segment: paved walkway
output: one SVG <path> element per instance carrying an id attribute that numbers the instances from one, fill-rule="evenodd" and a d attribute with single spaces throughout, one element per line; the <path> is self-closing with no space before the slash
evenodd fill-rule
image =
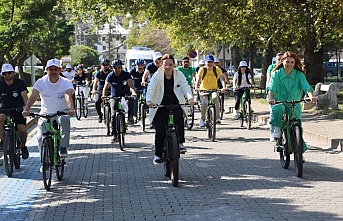
<path id="1" fill-rule="evenodd" d="M 188 151 L 180 161 L 180 188 L 172 187 L 171 182 L 163 176 L 163 166 L 152 166 L 154 130 L 141 132 L 138 125 L 129 128 L 126 138 L 127 144 L 126 151 L 120 151 L 117 144 L 110 144 L 111 137 L 105 136 L 105 126 L 97 122 L 94 109 L 92 109 L 89 118 L 78 121 L 73 118 L 71 140 L 64 179 L 60 182 L 55 179 L 50 192 L 44 191 L 40 170 L 40 157 L 36 146 L 35 129 L 30 133 L 29 145 L 30 159 L 22 161 L 21 169 L 15 171 L 12 179 L 4 175 L 4 168 L 0 166 L 0 220 L 12 221 L 63 220 L 73 221 L 90 220 L 113 220 L 180 221 L 189 220 L 193 221 L 246 220 L 252 221 L 277 220 L 343 220 L 343 192 L 341 191 L 343 174 L 343 159 L 341 153 L 335 154 L 310 144 L 306 156 L 303 179 L 296 178 L 293 163 L 288 170 L 281 168 L 277 153 L 273 151 L 273 144 L 269 142 L 268 129 L 255 124 L 251 131 L 240 127 L 238 122 L 230 119 L 230 115 L 226 114 L 222 124 L 218 126 L 217 142 L 209 142 L 205 129 L 196 127 L 191 131 L 186 131 L 186 144 Z M 257 104 L 253 107 L 257 112 Z M 195 118 L 199 119 L 198 111 Z"/>

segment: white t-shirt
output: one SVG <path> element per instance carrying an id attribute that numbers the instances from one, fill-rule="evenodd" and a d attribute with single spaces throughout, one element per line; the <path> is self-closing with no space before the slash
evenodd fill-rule
<path id="1" fill-rule="evenodd" d="M 76 73 L 75 70 L 71 70 L 70 72 L 66 71 L 63 72 L 63 74 L 68 80 L 72 81 Z"/>
<path id="2" fill-rule="evenodd" d="M 33 87 L 33 89 L 35 89 L 39 91 L 41 99 L 41 109 L 40 114 L 53 114 L 57 112 L 58 111 L 64 111 L 68 109 L 68 106 L 67 101 L 65 97 L 66 92 L 69 88 L 74 90 L 72 83 L 68 79 L 61 77 L 60 76 L 58 82 L 54 83 L 51 83 L 48 77 L 48 75 L 46 75 L 41 78 L 37 80 Z"/>
<path id="3" fill-rule="evenodd" d="M 238 84 L 237 86 L 238 86 L 241 88 L 245 87 L 249 87 L 249 85 L 246 79 L 246 75 L 245 73 L 243 74 L 242 72 L 242 78 L 241 83 L 240 87 Z M 237 85 L 238 83 L 238 77 L 239 75 L 237 71 L 234 75 L 233 81 L 235 81 L 237 78 Z M 251 74 L 249 73 L 248 75 L 248 79 L 251 78 Z"/>

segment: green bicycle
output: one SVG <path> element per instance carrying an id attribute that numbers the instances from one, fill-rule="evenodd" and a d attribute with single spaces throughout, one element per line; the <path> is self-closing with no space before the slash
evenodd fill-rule
<path id="1" fill-rule="evenodd" d="M 281 137 L 277 141 L 275 147 L 280 156 L 280 160 L 281 164 L 284 169 L 288 169 L 290 162 L 290 156 L 293 152 L 294 156 L 294 163 L 297 177 L 301 178 L 303 173 L 303 143 L 304 145 L 302 134 L 301 120 L 297 118 L 295 110 L 296 104 L 301 102 L 305 102 L 309 100 L 302 99 L 297 101 L 276 101 L 275 104 L 281 104 L 285 106 L 285 110 L 282 121 L 281 133 Z M 292 110 L 288 111 L 290 107 Z"/>
<path id="2" fill-rule="evenodd" d="M 19 137 L 17 129 L 14 124 L 14 119 L 10 116 L 10 112 L 17 111 L 21 112 L 23 108 L 5 108 L 7 109 L 2 108 L 1 110 L 0 108 L 0 113 L 6 114 L 6 121 L 4 131 L 3 150 L 5 171 L 7 176 L 10 177 L 13 175 L 13 167 L 14 165 L 15 169 L 19 169 L 20 167 L 20 160 L 21 152 L 19 147 L 22 146 L 20 137 Z"/>
<path id="3" fill-rule="evenodd" d="M 137 117 L 137 121 L 140 121 L 140 124 L 142 131 L 145 131 L 145 127 L 146 111 L 146 106 L 145 93 L 144 95 L 145 90 L 137 90 L 137 93 L 139 93 L 138 106 Z"/>
<path id="4" fill-rule="evenodd" d="M 208 134 L 208 138 L 212 141 L 214 142 L 216 138 L 216 118 L 217 120 L 216 111 L 216 107 L 212 97 L 212 93 L 217 93 L 218 95 L 218 90 L 201 90 L 202 96 L 207 96 L 208 98 L 208 106 L 206 110 L 206 119 L 205 124 L 207 128 Z"/>
<path id="5" fill-rule="evenodd" d="M 248 91 L 250 91 L 250 88 L 248 87 L 243 87 L 243 94 L 240 100 L 240 106 L 239 115 L 241 126 L 242 128 L 245 122 L 246 124 L 246 128 L 249 130 L 251 130 L 252 119 L 252 115 L 251 100 L 249 96 L 248 98 Z"/>
<path id="6" fill-rule="evenodd" d="M 51 119 L 57 116 L 67 115 L 66 113 L 57 111 L 59 112 L 50 115 L 48 114 L 42 114 L 30 113 L 30 116 L 34 117 L 38 117 L 48 119 L 45 123 L 45 128 L 46 132 L 43 135 L 41 157 L 42 168 L 43 180 L 44 188 L 49 191 L 51 186 L 52 177 L 52 173 L 53 167 L 55 167 L 57 180 L 61 181 L 63 179 L 65 166 L 66 162 L 64 157 L 61 157 L 59 153 L 61 137 L 60 130 L 60 125 L 54 120 L 52 123 Z"/>

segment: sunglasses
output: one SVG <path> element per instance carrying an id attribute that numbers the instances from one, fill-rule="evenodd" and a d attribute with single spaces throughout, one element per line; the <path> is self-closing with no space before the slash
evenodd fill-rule
<path id="1" fill-rule="evenodd" d="M 2 74 L 3 76 L 14 73 L 12 72 L 3 72 Z"/>

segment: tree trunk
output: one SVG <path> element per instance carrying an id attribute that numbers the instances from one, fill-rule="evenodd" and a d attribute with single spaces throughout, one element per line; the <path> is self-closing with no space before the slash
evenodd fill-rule
<path id="1" fill-rule="evenodd" d="M 319 82 L 324 82 L 323 65 L 323 48 L 316 50 L 317 43 L 316 40 L 316 35 L 317 34 L 308 32 L 306 35 L 304 57 L 304 61 L 305 67 L 304 67 L 307 79 L 311 85 L 315 85 Z"/>
<path id="2" fill-rule="evenodd" d="M 266 76 L 267 70 L 269 66 L 271 63 L 272 59 L 274 55 L 274 52 L 272 44 L 272 38 L 269 38 L 263 51 L 262 69 L 262 71 L 260 83 L 260 88 L 266 88 Z"/>
<path id="3" fill-rule="evenodd" d="M 239 61 L 240 63 L 242 57 L 241 56 L 240 50 L 239 47 L 235 46 L 233 46 L 232 49 L 232 60 L 234 68 L 234 69 L 236 72 L 239 64 Z"/>
<path id="4" fill-rule="evenodd" d="M 254 67 L 256 52 L 256 46 L 255 42 L 252 42 L 249 47 L 249 68 L 250 68 L 253 81 L 253 83 L 255 83 L 254 80 Z"/>

